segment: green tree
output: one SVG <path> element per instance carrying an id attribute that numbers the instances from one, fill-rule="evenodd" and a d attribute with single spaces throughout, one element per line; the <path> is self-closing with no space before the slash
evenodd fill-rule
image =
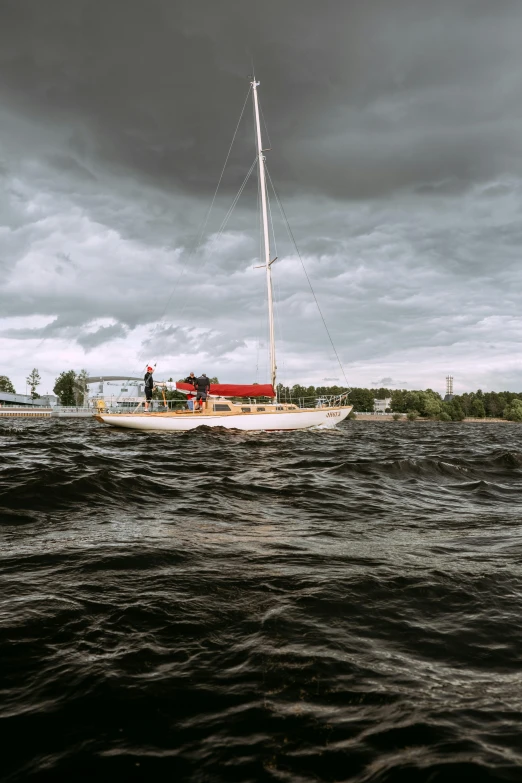
<path id="1" fill-rule="evenodd" d="M 15 394 L 15 388 L 10 380 L 7 376 L 1 375 L 0 378 L 0 391 Z"/>
<path id="2" fill-rule="evenodd" d="M 379 387 L 381 388 L 373 390 L 373 395 L 375 399 L 386 399 L 392 397 L 392 390 L 383 387 Z"/>
<path id="3" fill-rule="evenodd" d="M 453 420 L 458 421 L 462 421 L 465 417 L 465 413 L 459 401 L 458 396 L 452 400 L 452 405 L 454 413 Z"/>
<path id="4" fill-rule="evenodd" d="M 41 396 L 36 392 L 36 388 L 41 382 L 41 378 L 39 372 L 37 368 L 33 368 L 33 369 L 26 379 L 27 384 L 30 388 L 31 396 L 33 400 Z"/>
<path id="5" fill-rule="evenodd" d="M 461 395 L 455 395 L 453 399 L 458 401 L 463 411 L 465 416 L 471 416 L 471 410 L 474 399 L 474 394 L 464 393 Z"/>
<path id="6" fill-rule="evenodd" d="M 392 411 L 402 413 L 406 413 L 406 405 L 405 400 L 406 390 L 397 390 L 392 390 L 391 399 L 391 405 Z"/>
<path id="7" fill-rule="evenodd" d="M 484 396 L 484 404 L 487 416 L 489 417 L 496 418 L 501 416 L 505 407 L 506 402 L 502 400 L 497 392 L 487 392 Z"/>
<path id="8" fill-rule="evenodd" d="M 169 390 L 162 386 L 155 386 L 153 392 L 153 399 L 158 400 L 163 400 L 165 395 L 166 401 L 173 400 L 187 400 L 187 395 L 183 393 L 176 390 Z"/>
<path id="9" fill-rule="evenodd" d="M 473 401 L 470 407 L 470 416 L 477 418 L 484 418 L 486 414 L 484 404 L 482 400 L 477 396 Z"/>
<path id="10" fill-rule="evenodd" d="M 419 414 L 418 411 L 414 410 L 410 410 L 409 412 L 408 410 L 407 417 L 408 421 L 414 421 L 418 418 Z"/>
<path id="11" fill-rule="evenodd" d="M 86 369 L 82 369 L 78 374 L 75 381 L 75 398 L 76 406 L 80 407 L 87 404 L 87 382 L 88 374 Z"/>
<path id="12" fill-rule="evenodd" d="M 60 399 L 60 404 L 64 406 L 75 406 L 76 401 L 75 392 L 75 388 L 77 376 L 74 370 L 69 370 L 61 373 L 56 379 L 53 391 Z"/>
<path id="13" fill-rule="evenodd" d="M 425 392 L 419 392 L 420 398 L 420 405 L 419 410 L 422 416 L 437 417 L 440 413 L 442 409 L 442 401 L 439 394 L 428 388 Z"/>
<path id="14" fill-rule="evenodd" d="M 314 404 L 315 391 L 314 387 L 305 387 L 296 383 L 290 390 L 290 400 L 298 404 L 306 401 L 306 404 Z"/>
<path id="15" fill-rule="evenodd" d="M 451 401 L 442 403 L 442 412 L 448 415 L 452 421 L 462 421 L 465 417 L 465 415 L 459 400 L 456 396 Z"/>
<path id="16" fill-rule="evenodd" d="M 504 413 L 504 418 L 509 420 L 518 422 L 522 421 L 522 400 L 518 399 L 513 399 L 511 403 L 505 408 Z"/>
<path id="17" fill-rule="evenodd" d="M 437 400 L 435 397 L 428 396 L 425 402 L 423 411 L 424 415 L 431 417 L 435 417 L 439 415 L 442 409 L 442 405 L 441 400 Z"/>
<path id="18" fill-rule="evenodd" d="M 365 388 L 353 388 L 350 392 L 348 399 L 349 403 L 353 405 L 353 410 L 361 412 L 374 412 L 374 400 L 373 391 Z"/>
<path id="19" fill-rule="evenodd" d="M 165 390 L 166 400 L 187 400 L 187 395 L 180 392 L 175 389 L 171 390 Z M 169 383 L 173 383 L 173 379 L 171 376 L 168 380 Z M 185 382 L 184 378 L 178 382 Z"/>

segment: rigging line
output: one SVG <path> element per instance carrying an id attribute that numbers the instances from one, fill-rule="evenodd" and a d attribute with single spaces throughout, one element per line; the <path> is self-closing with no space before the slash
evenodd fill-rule
<path id="1" fill-rule="evenodd" d="M 226 215 L 222 223 L 220 228 L 216 234 L 214 239 L 218 239 L 221 235 L 228 222 L 233 211 L 238 202 L 255 165 L 256 162 L 255 159 L 250 170 L 246 176 L 241 187 L 239 191 L 236 195 L 233 202 Z M 189 302 L 186 298 L 184 302 L 178 313 L 178 319 L 182 316 L 188 306 Z"/>
<path id="2" fill-rule="evenodd" d="M 264 116 L 261 104 L 258 97 L 258 103 L 262 119 L 268 142 L 268 146 L 270 150 L 272 147 L 271 141 L 269 135 L 268 130 Z"/>
<path id="3" fill-rule="evenodd" d="M 290 238 L 295 248 L 296 252 L 301 264 L 314 299 L 329 339 L 336 358 L 346 383 L 347 388 L 351 389 L 346 376 L 344 369 L 337 351 L 333 342 L 332 338 L 321 309 L 299 250 L 293 233 L 290 226 L 286 213 L 276 191 L 267 167 L 265 167 L 274 194 L 281 211 Z"/>
<path id="4" fill-rule="evenodd" d="M 274 256 L 276 257 L 278 256 L 276 238 L 273 222 L 272 211 L 271 207 L 270 200 L 267 192 L 267 199 L 266 197 L 267 203 L 269 216 L 271 228 L 273 242 L 274 248 Z"/>
<path id="5" fill-rule="evenodd" d="M 215 239 L 218 239 L 221 235 L 243 191 L 248 180 L 255 165 L 255 159 L 253 164 L 245 178 L 239 191 L 236 195 L 232 204 L 223 221 L 219 230 L 215 235 Z M 188 298 L 187 300 L 186 298 L 177 314 L 178 320 L 184 314 L 189 304 Z M 159 321 L 152 335 L 154 335 L 156 331 L 163 322 Z M 181 274 L 178 279 L 179 280 L 181 278 Z"/>
<path id="6" fill-rule="evenodd" d="M 272 278 L 274 295 L 275 309 L 274 307 L 275 319 L 276 335 L 279 339 L 278 360 L 278 368 L 281 367 L 286 373 L 286 363 L 285 356 L 282 350 L 282 347 L 284 343 L 284 337 L 282 324 L 282 320 L 280 314 L 280 304 L 282 300 L 280 287 L 276 274 L 275 278 Z"/>
<path id="7" fill-rule="evenodd" d="M 235 197 L 233 202 L 226 215 L 215 237 L 218 238 L 223 231 L 227 224 L 234 209 L 237 204 L 242 193 L 249 179 L 256 164 L 257 160 L 255 158 L 238 192 Z"/>
<path id="8" fill-rule="evenodd" d="M 212 210 L 216 199 L 217 195 L 234 143 L 245 109 L 252 87 L 250 84 L 234 133 L 215 191 L 210 205 L 196 243 L 191 252 L 189 258 L 191 259 L 197 252 L 201 245 L 203 236 Z M 185 263 L 172 290 L 159 320 L 161 323 L 170 303 L 173 295 L 185 271 L 187 264 Z"/>
<path id="9" fill-rule="evenodd" d="M 150 339 L 154 337 L 164 323 L 164 317 L 170 305 L 173 296 L 178 287 L 181 280 L 186 271 L 189 261 L 192 260 L 200 248 L 206 227 L 217 196 L 218 191 L 226 168 L 241 121 L 243 117 L 252 86 L 250 84 L 232 139 L 212 200 L 196 242 L 189 254 L 188 258 L 184 263 L 182 260 L 182 267 L 175 283 L 172 289 L 159 319 L 154 326 Z M 188 305 L 186 300 L 178 314 L 178 319 L 184 313 Z M 236 204 L 239 197 L 237 195 L 232 207 L 227 215 L 226 219 L 227 221 Z M 222 231 L 223 225 L 218 234 Z"/>
<path id="10" fill-rule="evenodd" d="M 244 189 L 256 164 L 257 160 L 255 158 L 254 161 L 231 205 L 216 235 L 216 240 L 221 235 L 234 209 L 237 204 Z M 178 314 L 178 319 L 182 316 L 188 305 L 188 301 L 185 300 Z M 155 329 L 152 334 L 154 335 L 163 322 L 160 320 L 156 325 Z M 181 277 L 181 273 L 178 279 L 178 281 Z M 163 319 L 164 312 L 162 316 Z M 185 267 L 183 269 L 184 272 Z"/>
<path id="11" fill-rule="evenodd" d="M 258 263 L 261 264 L 263 257 L 263 231 L 261 213 L 261 188 L 260 179 L 256 171 L 257 191 L 257 223 L 259 244 L 258 249 Z"/>
<path id="12" fill-rule="evenodd" d="M 228 152 L 217 186 L 200 235 L 199 240 L 199 244 L 204 232 L 219 189 L 233 146 L 244 112 L 252 87 L 250 84 L 236 128 Z"/>
<path id="13" fill-rule="evenodd" d="M 233 202 L 215 236 L 215 239 L 219 239 L 225 228 L 242 194 L 256 164 L 255 159 L 239 190 L 235 197 Z M 184 313 L 188 305 L 188 301 L 186 299 L 181 309 L 178 314 L 178 318 Z"/>
<path id="14" fill-rule="evenodd" d="M 276 331 L 280 338 L 281 344 L 283 340 L 282 322 L 280 317 L 279 310 L 277 306 L 280 300 L 280 290 L 276 274 L 275 278 L 271 277 L 274 298 L 274 302 L 276 306 L 274 309 Z M 267 192 L 266 197 L 271 228 L 272 237 L 274 250 L 273 255 L 276 259 L 278 255 L 276 236 L 274 227 L 271 203 L 268 192 Z M 279 348 L 278 354 L 281 358 L 281 352 Z M 282 363 L 284 366 L 284 357 Z"/>

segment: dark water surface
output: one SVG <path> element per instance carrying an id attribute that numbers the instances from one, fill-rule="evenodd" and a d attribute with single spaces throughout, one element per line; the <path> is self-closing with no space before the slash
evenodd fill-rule
<path id="1" fill-rule="evenodd" d="M 0 738 L 0 777 L 6 781 L 401 781 L 446 781 L 451 773 L 469 781 L 522 781 L 522 426 L 514 424 L 446 424 L 347 422 L 334 432 L 248 434 L 204 429 L 179 435 L 118 432 L 93 422 L 2 420 L 0 424 Z"/>

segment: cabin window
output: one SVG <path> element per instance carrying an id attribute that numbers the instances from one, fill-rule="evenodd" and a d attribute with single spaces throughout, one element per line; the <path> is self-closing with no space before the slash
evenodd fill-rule
<path id="1" fill-rule="evenodd" d="M 265 411 L 265 407 L 257 407 L 257 412 L 263 412 Z"/>
<path id="2" fill-rule="evenodd" d="M 276 406 L 276 410 L 280 411 L 284 410 L 283 406 Z"/>
<path id="3" fill-rule="evenodd" d="M 230 411 L 231 409 L 229 405 L 227 404 L 223 404 L 218 403 L 214 404 L 214 411 L 218 412 L 221 411 Z"/>
<path id="4" fill-rule="evenodd" d="M 241 410 L 244 413 L 249 413 L 251 412 L 251 408 L 249 407 L 242 407 Z"/>

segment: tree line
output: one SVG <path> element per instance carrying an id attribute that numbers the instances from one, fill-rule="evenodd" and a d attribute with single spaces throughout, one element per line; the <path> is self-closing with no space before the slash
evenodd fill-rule
<path id="1" fill-rule="evenodd" d="M 480 390 L 453 396 L 451 400 L 445 402 L 439 393 L 431 389 L 421 390 L 390 389 L 386 388 L 372 389 L 357 387 L 350 390 L 348 402 L 353 405 L 354 412 L 375 412 L 374 399 L 390 399 L 389 412 L 406 414 L 413 418 L 420 417 L 438 419 L 444 421 L 459 421 L 465 418 L 504 418 L 515 421 L 522 421 L 522 393 L 508 392 L 484 392 Z M 310 404 L 315 404 L 321 397 L 341 394 L 346 390 L 339 386 L 325 387 L 284 386 L 280 384 L 278 388 L 278 399 L 290 402 L 305 400 Z"/>
<path id="2" fill-rule="evenodd" d="M 82 369 L 77 374 L 74 370 L 64 371 L 55 379 L 55 384 L 53 388 L 53 392 L 59 399 L 62 406 L 81 406 L 87 403 L 87 392 L 86 381 L 88 374 L 86 370 Z M 41 383 L 41 378 L 37 368 L 34 368 L 25 380 L 29 389 L 31 398 L 35 400 L 41 397 L 37 392 L 37 388 Z M 15 387 L 7 375 L 0 375 L 0 391 L 8 393 L 16 394 Z"/>
<path id="3" fill-rule="evenodd" d="M 37 386 L 41 384 L 41 378 L 37 368 L 33 368 L 26 379 L 26 383 L 29 388 L 32 399 L 36 399 L 40 396 L 36 391 Z M 8 376 L 4 375 L 0 375 L 0 391 L 13 394 L 17 394 L 14 386 Z"/>

